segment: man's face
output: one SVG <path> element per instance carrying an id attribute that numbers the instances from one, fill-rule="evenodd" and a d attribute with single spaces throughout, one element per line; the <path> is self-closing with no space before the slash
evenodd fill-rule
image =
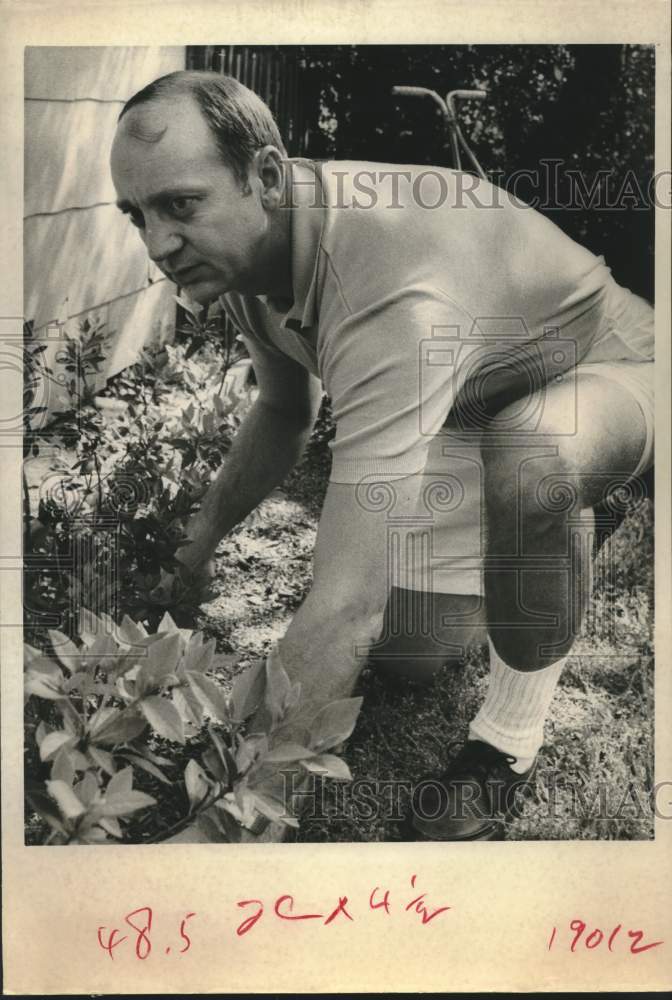
<path id="1" fill-rule="evenodd" d="M 254 169 L 249 170 L 250 193 L 246 193 L 231 169 L 222 160 L 216 142 L 194 99 L 183 96 L 171 99 L 158 99 L 130 110 L 120 122 L 112 149 L 111 166 L 119 206 L 137 226 L 150 256 L 167 276 L 187 290 L 191 298 L 204 304 L 231 290 L 255 294 L 268 293 L 273 272 L 272 249 L 278 250 L 270 235 L 270 213 L 262 202 L 263 183 Z M 162 135 L 157 141 L 146 141 L 157 136 Z"/>

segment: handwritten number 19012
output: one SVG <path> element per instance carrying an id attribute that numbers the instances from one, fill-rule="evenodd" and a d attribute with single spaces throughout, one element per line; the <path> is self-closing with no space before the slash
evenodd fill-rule
<path id="1" fill-rule="evenodd" d="M 578 945 L 583 937 L 583 946 L 588 950 L 592 950 L 598 947 L 606 941 L 606 946 L 611 953 L 622 930 L 622 924 L 617 924 L 608 934 L 600 928 L 594 928 L 584 936 L 587 929 L 586 922 L 576 918 L 569 922 L 569 928 L 573 933 L 569 947 L 570 952 L 575 953 Z M 629 952 L 634 955 L 640 954 L 663 944 L 663 940 L 646 943 L 641 943 L 645 933 L 640 929 L 635 930 L 629 929 L 626 936 L 630 939 Z M 558 928 L 553 927 L 548 943 L 549 952 L 554 946 Z"/>

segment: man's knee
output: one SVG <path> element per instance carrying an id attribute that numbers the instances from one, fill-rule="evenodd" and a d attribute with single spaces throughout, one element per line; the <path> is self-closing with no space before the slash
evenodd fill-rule
<path id="1" fill-rule="evenodd" d="M 581 488 L 581 477 L 577 472 L 579 465 L 576 443 L 572 437 L 553 436 L 549 433 L 542 433 L 526 440 L 521 436 L 499 433 L 495 429 L 483 437 L 482 456 L 484 475 L 484 497 L 487 510 L 495 514 L 505 511 L 546 519 L 580 510 L 582 505 Z"/>
<path id="2" fill-rule="evenodd" d="M 387 607 L 381 637 L 370 649 L 370 659 L 376 667 L 422 682 L 429 680 L 443 666 L 455 666 L 462 663 L 470 648 L 485 640 L 485 615 L 483 598 L 479 595 L 454 595 L 393 588 Z"/>

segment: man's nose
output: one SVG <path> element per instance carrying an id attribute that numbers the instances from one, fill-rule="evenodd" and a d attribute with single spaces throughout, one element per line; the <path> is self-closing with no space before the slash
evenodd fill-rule
<path id="1" fill-rule="evenodd" d="M 171 226 L 158 223 L 147 225 L 144 235 L 147 251 L 150 259 L 160 265 L 183 247 L 183 239 Z"/>

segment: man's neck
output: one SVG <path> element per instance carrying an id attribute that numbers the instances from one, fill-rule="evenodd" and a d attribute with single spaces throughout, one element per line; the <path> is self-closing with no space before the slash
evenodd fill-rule
<path id="1" fill-rule="evenodd" d="M 280 311 L 288 311 L 294 300 L 294 292 L 292 278 L 292 208 L 288 207 L 287 194 L 291 189 L 291 180 L 290 173 L 291 167 L 287 166 L 284 173 L 285 194 L 278 209 L 273 213 L 270 233 L 273 265 L 266 296 L 270 305 Z"/>

